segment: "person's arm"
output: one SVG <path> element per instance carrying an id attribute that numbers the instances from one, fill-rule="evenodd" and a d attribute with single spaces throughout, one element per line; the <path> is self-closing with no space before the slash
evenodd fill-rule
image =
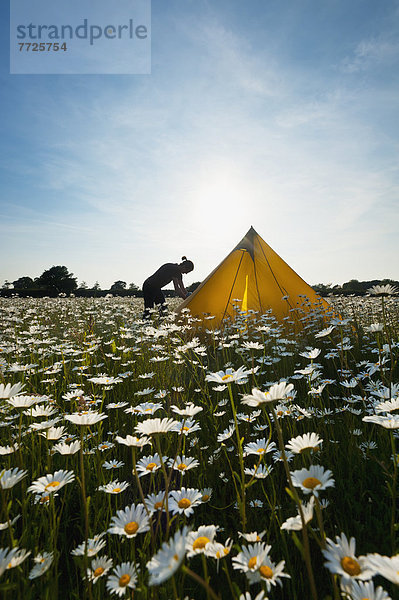
<path id="1" fill-rule="evenodd" d="M 188 296 L 187 292 L 183 284 L 182 280 L 177 277 L 173 279 L 173 283 L 175 288 L 175 290 L 180 297 L 184 299 Z"/>

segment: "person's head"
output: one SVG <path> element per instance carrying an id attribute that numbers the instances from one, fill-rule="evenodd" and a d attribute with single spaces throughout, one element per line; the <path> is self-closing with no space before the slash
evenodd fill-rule
<path id="1" fill-rule="evenodd" d="M 192 261 L 188 260 L 187 259 L 184 255 L 182 258 L 182 262 L 179 265 L 180 271 L 183 273 L 188 273 L 194 270 L 194 265 Z"/>

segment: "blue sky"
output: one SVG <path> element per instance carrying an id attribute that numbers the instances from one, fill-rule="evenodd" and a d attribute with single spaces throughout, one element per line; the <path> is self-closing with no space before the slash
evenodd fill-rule
<path id="1" fill-rule="evenodd" d="M 151 75 L 9 75 L 9 10 L 5 1 L 0 6 L 0 256 L 0 283 L 27 275 L 34 277 L 53 265 L 64 264 L 78 279 L 92 285 L 97 279 L 104 288 L 119 279 L 139 284 L 163 262 L 178 262 L 183 254 L 195 262 L 195 271 L 186 277 L 186 283 L 203 279 L 241 239 L 251 225 L 310 284 L 399 277 L 398 241 L 399 183 L 399 2 L 394 0 L 247 0 L 152 0 L 152 71 Z"/>

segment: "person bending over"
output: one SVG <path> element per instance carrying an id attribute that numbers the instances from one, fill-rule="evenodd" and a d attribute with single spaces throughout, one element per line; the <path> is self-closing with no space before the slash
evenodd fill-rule
<path id="1" fill-rule="evenodd" d="M 165 298 L 161 288 L 173 281 L 174 286 L 177 293 L 181 298 L 185 299 L 188 294 L 184 286 L 182 278 L 182 274 L 191 272 L 194 268 L 194 263 L 183 256 L 181 264 L 171 263 L 163 264 L 154 274 L 147 278 L 143 284 L 144 308 L 144 318 L 148 319 L 150 315 L 150 309 L 157 305 L 161 305 L 160 311 L 165 303 Z"/>

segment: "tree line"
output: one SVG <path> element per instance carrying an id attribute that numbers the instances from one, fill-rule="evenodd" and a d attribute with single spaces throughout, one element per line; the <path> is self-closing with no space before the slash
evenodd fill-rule
<path id="1" fill-rule="evenodd" d="M 33 278 L 26 276 L 21 277 L 11 282 L 7 280 L 4 282 L 0 291 L 0 295 L 7 296 L 17 293 L 24 296 L 56 296 L 62 294 L 68 295 L 73 294 L 79 296 L 102 296 L 108 293 L 115 295 L 128 296 L 141 296 L 142 292 L 134 282 L 130 283 L 120 280 L 115 281 L 108 289 L 102 289 L 98 281 L 90 288 L 84 280 L 79 284 L 74 274 L 69 272 L 68 267 L 59 265 L 45 270 L 39 277 Z M 186 289 L 193 292 L 200 282 L 196 282 Z"/>

